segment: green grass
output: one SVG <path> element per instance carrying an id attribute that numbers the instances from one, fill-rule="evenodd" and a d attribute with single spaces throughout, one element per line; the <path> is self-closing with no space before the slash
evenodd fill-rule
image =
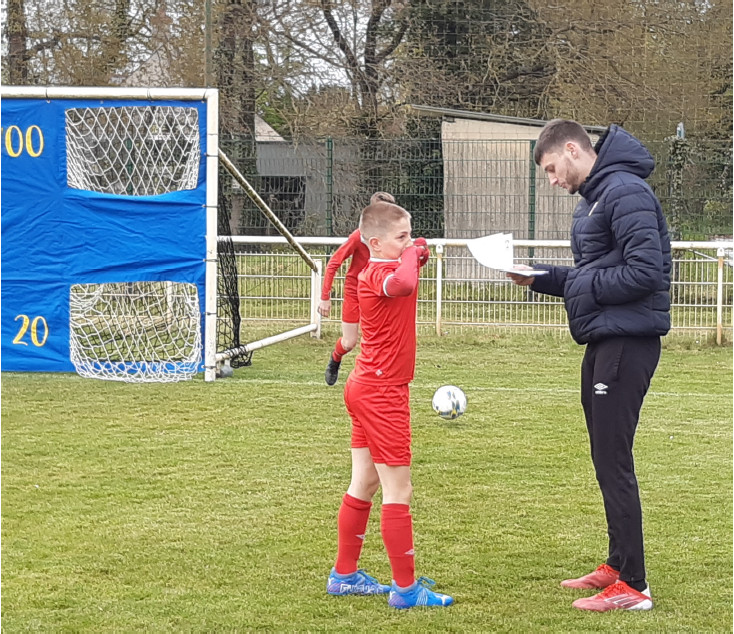
<path id="1" fill-rule="evenodd" d="M 323 384 L 323 369 L 336 333 L 331 330 L 321 342 L 305 337 L 255 352 L 252 367 L 237 369 L 233 378 L 206 385 L 201 378 L 178 384 L 129 385 L 83 379 L 74 375 L 4 374 L 2 378 L 2 623 L 4 632 L 173 632 L 317 631 L 584 632 L 595 631 L 732 632 L 732 349 L 667 342 L 643 412 L 635 446 L 644 513 L 648 573 L 656 606 L 650 613 L 585 614 L 570 607 L 572 600 L 589 593 L 560 589 L 558 580 L 588 571 L 604 560 L 606 544 L 602 505 L 591 468 L 577 387 L 582 349 L 564 338 L 476 335 L 420 336 L 416 379 L 412 388 L 414 443 L 414 514 L 418 573 L 437 579 L 437 589 L 454 595 L 457 603 L 447 610 L 389 610 L 384 597 L 329 597 L 324 584 L 336 552 L 335 516 L 349 477 L 349 425 L 342 401 L 343 376 L 333 389 Z M 431 392 L 442 382 L 462 385 L 469 398 L 468 414 L 454 422 L 441 421 L 430 409 Z M 379 535 L 379 502 L 376 498 L 361 564 L 380 579 L 389 579 L 389 567 Z"/>

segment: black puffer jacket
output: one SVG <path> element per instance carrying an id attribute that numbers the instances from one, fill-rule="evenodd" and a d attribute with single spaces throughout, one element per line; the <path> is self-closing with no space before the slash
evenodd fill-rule
<path id="1" fill-rule="evenodd" d="M 563 297 L 569 321 L 570 331 L 575 341 L 584 344 L 616 336 L 653 336 L 666 334 L 670 328 L 670 292 L 671 251 L 667 227 L 658 200 L 644 180 L 654 169 L 654 160 L 642 143 L 618 126 L 612 125 L 596 145 L 597 159 L 591 172 L 578 191 L 582 197 L 574 212 L 571 233 L 571 244 L 575 267 L 540 265 L 534 267 L 549 270 L 549 275 L 535 278 L 531 288 L 538 292 Z"/>

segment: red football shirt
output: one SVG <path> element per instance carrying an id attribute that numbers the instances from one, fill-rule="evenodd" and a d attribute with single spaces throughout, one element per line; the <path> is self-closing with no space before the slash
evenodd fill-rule
<path id="1" fill-rule="evenodd" d="M 349 237 L 331 256 L 326 267 L 322 286 L 321 295 L 321 300 L 329 300 L 334 278 L 338 269 L 348 257 L 353 258 L 346 273 L 345 285 L 350 287 L 350 282 L 356 286 L 358 274 L 364 269 L 369 260 L 369 249 L 361 240 L 361 235 L 359 230 L 355 230 Z"/>
<path id="2" fill-rule="evenodd" d="M 387 385 L 409 384 L 414 377 L 416 352 L 416 323 L 419 265 L 419 249 L 410 247 L 404 252 L 401 261 L 370 260 L 367 266 L 359 275 L 358 295 L 361 314 L 360 324 L 362 333 L 360 351 L 356 359 L 351 379 L 360 383 Z"/>

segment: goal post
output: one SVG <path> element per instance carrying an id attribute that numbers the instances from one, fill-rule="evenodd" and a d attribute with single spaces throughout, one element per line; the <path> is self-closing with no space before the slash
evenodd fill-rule
<path id="1" fill-rule="evenodd" d="M 204 370 L 206 381 L 215 379 L 217 335 L 217 266 L 218 90 L 212 89 L 136 88 L 2 87 L 2 292 L 2 371 L 76 371 L 84 376 L 121 381 L 178 381 Z"/>

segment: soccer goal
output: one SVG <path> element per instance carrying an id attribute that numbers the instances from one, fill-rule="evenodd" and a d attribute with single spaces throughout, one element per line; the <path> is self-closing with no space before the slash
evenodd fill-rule
<path id="1" fill-rule="evenodd" d="M 236 268 L 232 251 L 225 242 L 218 250 L 218 93 L 215 89 L 2 87 L 2 111 L 2 371 L 75 371 L 86 377 L 131 382 L 180 381 L 203 371 L 207 381 L 216 379 L 218 366 L 252 352 L 253 347 L 240 342 Z M 218 303 L 219 287 L 228 300 Z M 318 323 L 307 324 L 309 333 L 318 329 Z"/>

